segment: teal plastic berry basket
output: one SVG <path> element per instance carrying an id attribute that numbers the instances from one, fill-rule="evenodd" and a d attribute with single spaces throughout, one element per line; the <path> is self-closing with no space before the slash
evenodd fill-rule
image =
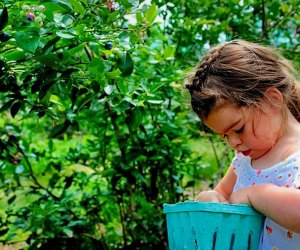
<path id="1" fill-rule="evenodd" d="M 164 212 L 166 216 L 168 234 L 169 250 L 182 250 L 184 249 L 191 250 L 195 249 L 200 250 L 258 250 L 260 235 L 264 220 L 264 216 L 248 205 L 241 205 L 218 203 L 206 203 L 189 201 L 175 204 L 164 204 Z"/>

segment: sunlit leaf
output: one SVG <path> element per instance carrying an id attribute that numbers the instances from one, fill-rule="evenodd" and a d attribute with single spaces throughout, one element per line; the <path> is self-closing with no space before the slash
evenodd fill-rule
<path id="1" fill-rule="evenodd" d="M 22 49 L 27 52 L 35 53 L 36 50 L 39 45 L 40 40 L 40 36 L 38 32 L 31 30 L 33 31 L 24 31 L 18 32 L 15 34 L 15 38 L 18 46 Z"/>
<path id="2" fill-rule="evenodd" d="M 95 80 L 99 81 L 101 80 L 101 76 L 104 74 L 104 70 L 105 68 L 103 63 L 99 58 L 95 58 L 90 62 L 88 67 L 91 75 Z"/>
<path id="3" fill-rule="evenodd" d="M 156 4 L 153 3 L 150 7 L 145 14 L 145 17 L 149 23 L 150 24 L 152 24 L 157 16 L 158 14 L 158 9 L 156 5 Z"/>

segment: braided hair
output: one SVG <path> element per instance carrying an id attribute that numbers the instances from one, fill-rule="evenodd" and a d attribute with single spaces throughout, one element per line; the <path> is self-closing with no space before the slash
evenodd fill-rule
<path id="1" fill-rule="evenodd" d="M 207 118 L 212 108 L 225 102 L 229 102 L 241 106 L 252 106 L 259 107 L 261 99 L 265 96 L 265 92 L 268 88 L 273 87 L 278 89 L 282 93 L 285 103 L 297 120 L 300 121 L 300 90 L 299 85 L 294 76 L 296 72 L 292 65 L 275 50 L 268 47 L 240 40 L 233 40 L 211 48 L 208 52 L 202 59 L 187 81 L 186 86 L 191 96 L 191 106 L 200 118 Z"/>

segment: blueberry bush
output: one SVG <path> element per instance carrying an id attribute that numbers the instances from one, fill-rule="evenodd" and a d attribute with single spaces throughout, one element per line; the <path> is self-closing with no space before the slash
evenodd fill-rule
<path id="1" fill-rule="evenodd" d="M 184 89 L 184 81 L 203 52 L 213 44 L 234 38 L 241 38 L 281 47 L 284 54 L 298 65 L 300 60 L 297 52 L 299 40 L 299 7 L 296 1 L 275 1 L 269 2 L 253 0 L 187 1 L 173 1 L 155 0 L 142 2 L 137 0 L 102 1 L 96 0 L 3 0 L 0 5 L 0 146 L 0 246 L 13 246 L 18 249 L 167 249 L 166 225 L 162 209 L 163 203 L 173 203 L 191 198 L 199 189 L 214 185 L 225 171 L 232 153 L 215 136 L 207 134 L 204 127 L 190 110 L 188 96 Z"/>

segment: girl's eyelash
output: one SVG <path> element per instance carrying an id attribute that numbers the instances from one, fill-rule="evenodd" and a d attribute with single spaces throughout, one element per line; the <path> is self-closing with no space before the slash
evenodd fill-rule
<path id="1" fill-rule="evenodd" d="M 243 132 L 244 126 L 241 127 L 241 128 L 235 131 L 238 135 L 239 134 Z"/>
<path id="2" fill-rule="evenodd" d="M 243 126 L 239 129 L 235 130 L 235 133 L 239 134 L 243 132 L 244 128 L 244 126 Z M 228 138 L 228 134 L 224 134 L 222 135 L 223 139 L 227 140 L 226 139 Z"/>

